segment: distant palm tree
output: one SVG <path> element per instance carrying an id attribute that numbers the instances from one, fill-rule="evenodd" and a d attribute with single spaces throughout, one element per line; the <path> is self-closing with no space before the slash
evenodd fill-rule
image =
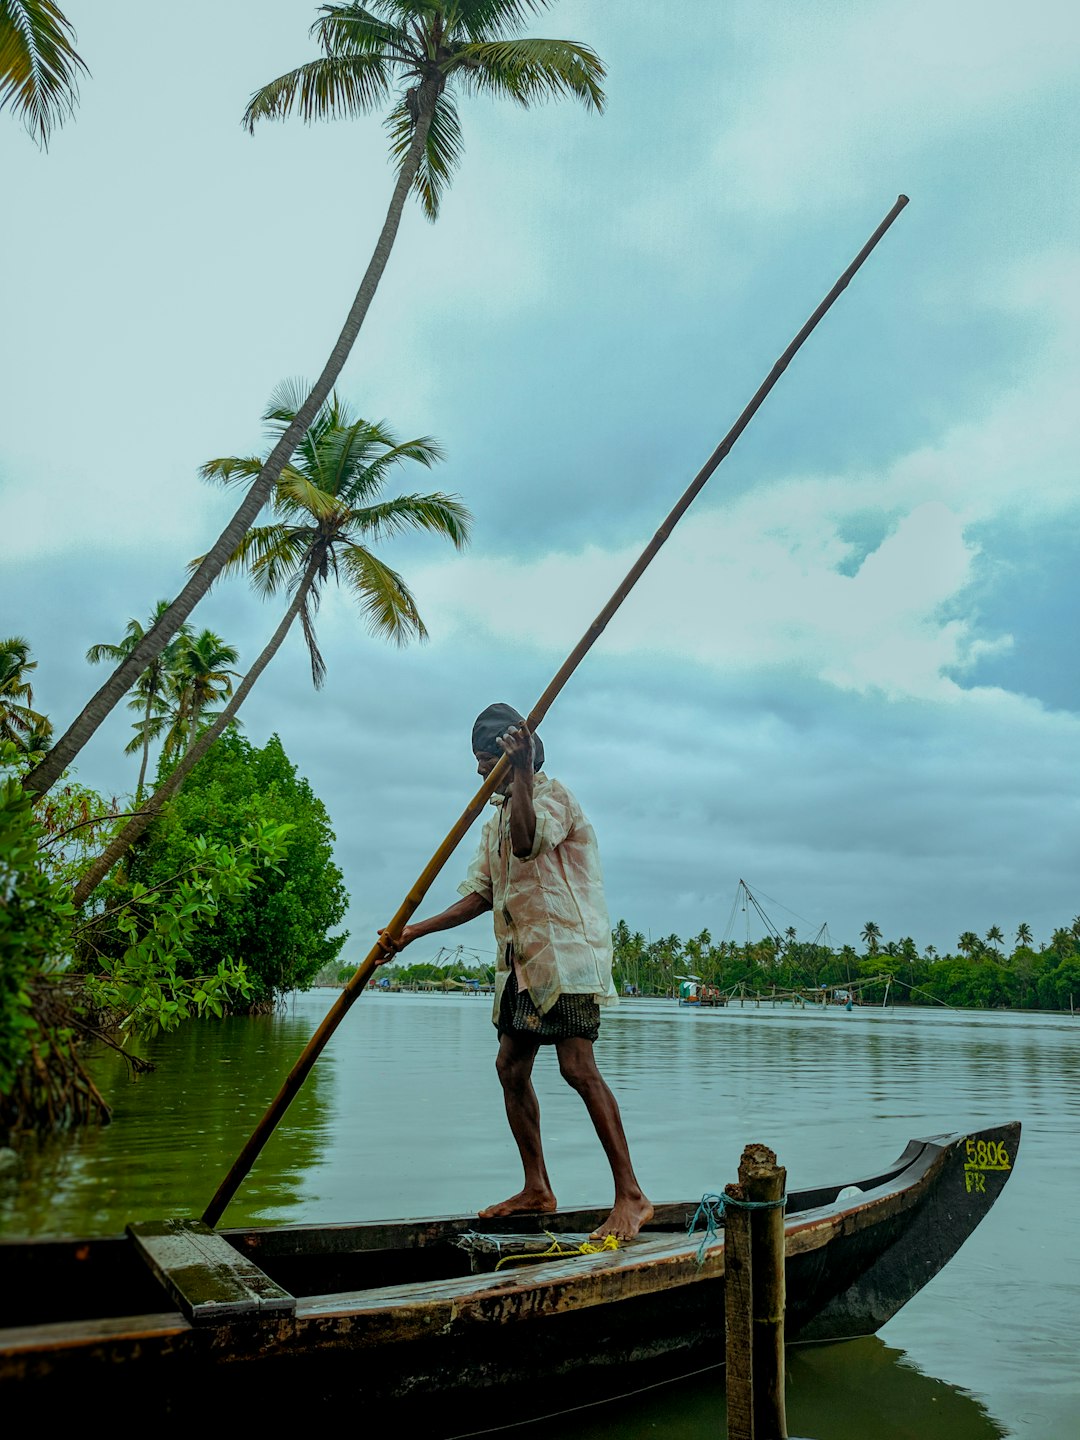
<path id="1" fill-rule="evenodd" d="M 32 751 L 38 749 L 51 730 L 48 720 L 33 708 L 33 690 L 27 675 L 37 667 L 37 662 L 30 659 L 30 643 L 19 635 L 0 640 L 0 739 L 15 743 L 22 750 Z"/>
<path id="2" fill-rule="evenodd" d="M 24 779 L 27 790 L 46 792 L 216 580 L 271 495 L 287 462 L 331 393 L 360 330 L 391 253 L 407 197 L 415 190 L 428 217 L 434 218 L 443 191 L 460 158 L 462 143 L 453 91 L 508 99 L 526 108 L 543 99 L 570 96 L 593 110 L 602 111 L 604 66 L 592 50 L 578 42 L 520 37 L 527 16 L 549 9 L 555 0 L 367 0 L 367 4 L 325 4 L 313 29 L 324 55 L 274 80 L 253 95 L 243 118 L 248 129 L 261 119 L 283 118 L 297 110 L 305 121 L 365 115 L 394 97 L 387 120 L 397 177 L 382 229 L 342 330 L 321 373 L 248 486 L 240 506 L 162 620 L 92 698 L 43 760 Z"/>
<path id="3" fill-rule="evenodd" d="M 875 922 L 870 921 L 865 924 L 861 933 L 860 937 L 866 945 L 870 955 L 877 954 L 882 931 Z"/>
<path id="4" fill-rule="evenodd" d="M 155 727 L 156 712 L 163 707 L 163 697 L 169 672 L 173 666 L 178 648 L 191 633 L 185 624 L 167 647 L 154 657 L 135 684 L 135 696 L 128 707 L 141 712 L 142 718 L 136 725 L 136 737 L 125 749 L 125 753 L 141 752 L 142 756 L 136 790 L 136 802 L 141 799 L 147 768 L 150 742 L 160 733 L 160 723 Z M 149 626 L 145 627 L 136 618 L 129 618 L 122 640 L 115 644 L 104 642 L 91 646 L 86 653 L 87 661 L 95 664 L 107 660 L 119 664 L 128 658 L 169 607 L 170 601 L 163 599 L 157 602 L 151 615 Z"/>
<path id="5" fill-rule="evenodd" d="M 961 952 L 971 957 L 977 956 L 983 949 L 982 941 L 975 932 L 967 931 L 961 934 L 957 941 L 958 948 Z"/>
<path id="6" fill-rule="evenodd" d="M 1022 922 L 1017 926 L 1016 937 L 1016 942 L 1017 946 L 1031 947 L 1033 937 L 1031 928 L 1026 922 Z"/>
<path id="7" fill-rule="evenodd" d="M 229 668 L 237 663 L 239 651 L 207 628 L 196 635 L 190 633 L 182 637 L 176 649 L 174 663 L 169 676 L 169 685 L 175 700 L 173 724 L 165 743 L 166 754 L 186 753 L 198 736 L 200 724 L 209 719 L 216 720 L 220 712 L 210 713 L 209 707 L 221 700 L 227 700 L 233 693 L 233 679 L 237 673 Z"/>
<path id="8" fill-rule="evenodd" d="M 73 112 L 78 95 L 78 72 L 89 73 L 85 63 L 74 49 L 75 30 L 52 0 L 0 0 L 0 111 L 11 100 L 13 110 L 22 117 L 29 131 L 46 149 L 52 128 Z"/>
<path id="9" fill-rule="evenodd" d="M 996 951 L 999 945 L 1003 944 L 1004 940 L 1004 936 L 999 926 L 993 925 L 988 930 L 985 937 L 987 944 L 991 946 Z"/>
<path id="10" fill-rule="evenodd" d="M 207 707 L 232 695 L 232 681 L 239 673 L 225 667 L 237 662 L 237 651 L 208 629 L 195 636 L 186 625 L 173 643 L 173 663 L 165 676 L 163 690 L 154 698 L 153 707 L 148 704 L 135 728 L 136 736 L 125 748 L 125 753 L 132 753 L 158 739 L 163 739 L 161 756 L 166 761 L 185 754 L 198 738 L 200 727 L 215 722 L 222 712 Z M 128 708 L 141 707 L 141 701 L 132 701 Z"/>
<path id="11" fill-rule="evenodd" d="M 1052 932 L 1051 948 L 1063 957 L 1068 957 L 1076 952 L 1076 943 L 1077 937 L 1072 929 L 1057 928 Z"/>
<path id="12" fill-rule="evenodd" d="M 429 467 L 442 457 L 437 445 L 428 437 L 398 443 L 385 425 L 354 418 L 334 394 L 304 436 L 296 460 L 283 471 L 274 498 L 275 523 L 248 531 L 225 570 L 247 572 L 257 592 L 270 597 L 285 589 L 291 597 L 283 619 L 221 713 L 187 750 L 170 776 L 83 876 L 73 892 L 74 903 L 81 904 L 135 840 L 233 717 L 299 616 L 309 653 L 314 684 L 321 687 L 326 667 L 315 636 L 315 620 L 324 584 L 332 578 L 343 583 L 360 606 L 370 632 L 400 645 L 428 634 L 413 597 L 402 577 L 376 556 L 366 542 L 382 540 L 412 528 L 442 535 L 460 549 L 467 543 L 472 517 L 459 499 L 441 493 L 411 494 L 384 499 L 380 496 L 390 471 L 408 460 Z M 256 457 L 231 457 L 208 462 L 201 471 L 206 478 L 226 484 L 243 483 L 262 462 Z M 286 384 L 275 395 L 265 416 L 276 433 L 292 423 L 303 388 Z"/>

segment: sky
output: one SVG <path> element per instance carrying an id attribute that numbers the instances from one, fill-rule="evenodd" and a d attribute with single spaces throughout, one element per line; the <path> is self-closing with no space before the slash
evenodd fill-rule
<path id="1" fill-rule="evenodd" d="M 864 924 L 946 951 L 963 931 L 1030 924 L 1039 943 L 1080 911 L 1080 684 L 1073 637 L 1080 612 L 1080 194 L 1076 178 L 1080 17 L 1066 0 L 817 0 L 812 4 L 562 0 L 527 30 L 588 43 L 606 64 L 606 111 L 461 100 L 464 159 L 434 226 L 410 203 L 382 285 L 337 387 L 358 414 L 440 442 L 447 457 L 423 483 L 461 497 L 475 518 L 464 554 L 427 535 L 392 542 L 382 552 L 412 586 L 431 638 L 401 651 L 372 638 L 348 597 L 328 592 L 317 623 L 329 677 L 315 692 L 299 635 L 290 636 L 240 713 L 254 744 L 274 733 L 328 808 L 350 903 L 343 961 L 358 964 L 478 787 L 468 740 L 476 712 L 498 699 L 527 712 L 798 329 L 902 192 L 911 202 L 781 380 L 552 708 L 542 727 L 550 771 L 576 792 L 598 835 L 611 915 L 646 935 L 745 940 L 763 926 L 738 897 L 744 880 L 777 928 L 857 946 Z M 31 641 L 36 703 L 63 730 L 106 676 L 84 654 L 181 588 L 189 559 L 210 547 L 236 502 L 197 478 L 206 459 L 264 450 L 263 409 L 279 382 L 319 373 L 367 263 L 393 184 L 381 120 L 239 125 L 251 92 L 316 53 L 307 31 L 316 7 L 298 0 L 192 0 L 186 7 L 66 0 L 89 71 L 76 113 L 41 152 L 7 110 L 0 115 L 6 285 L 0 344 L 0 631 Z M 219 584 L 192 616 L 255 658 L 280 617 L 238 579 Z M 120 705 L 76 761 L 78 780 L 111 794 L 134 788 L 129 713 Z M 452 903 L 477 836 L 465 836 L 416 914 Z M 487 959 L 491 925 L 485 918 L 415 948 L 430 959 L 440 938 Z"/>

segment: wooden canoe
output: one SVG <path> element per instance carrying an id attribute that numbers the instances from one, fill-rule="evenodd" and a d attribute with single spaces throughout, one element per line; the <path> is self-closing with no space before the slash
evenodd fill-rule
<path id="1" fill-rule="evenodd" d="M 88 1406 L 122 1404 L 128 1417 L 281 1421 L 292 1415 L 408 1418 L 418 1434 L 449 1436 L 582 1404 L 722 1362 L 724 1351 L 724 1251 L 722 1234 L 687 1233 L 700 1198 L 657 1206 L 655 1218 L 639 1237 L 615 1250 L 535 1257 L 553 1247 L 576 1250 L 605 1216 L 599 1208 L 496 1221 L 457 1216 L 386 1222 L 212 1230 L 192 1219 L 130 1224 L 124 1236 L 0 1241 L 0 1397 L 40 1403 L 53 1419 L 85 1417 Z M 789 1193 L 786 1210 L 787 1341 L 832 1341 L 874 1334 L 949 1261 L 997 1199 L 1016 1161 L 1021 1125 L 1015 1121 L 978 1131 L 911 1141 L 895 1163 L 876 1174 Z"/>

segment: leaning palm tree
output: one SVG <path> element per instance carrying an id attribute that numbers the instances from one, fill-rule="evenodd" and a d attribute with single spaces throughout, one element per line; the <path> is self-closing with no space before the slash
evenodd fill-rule
<path id="1" fill-rule="evenodd" d="M 247 572 L 257 592 L 269 598 L 285 592 L 291 597 L 281 622 L 221 713 L 186 752 L 176 768 L 79 881 L 71 898 L 80 905 L 137 838 L 221 732 L 232 722 L 241 704 L 299 616 L 310 659 L 313 683 L 320 688 L 326 667 L 318 646 L 314 623 L 323 590 L 330 578 L 342 584 L 357 602 L 372 634 L 402 646 L 413 638 L 424 640 L 428 632 L 404 579 L 375 554 L 369 545 L 412 529 L 445 536 L 460 550 L 467 542 L 472 517 L 459 499 L 440 492 L 381 498 L 390 471 L 410 460 L 430 468 L 442 455 L 429 436 L 399 444 L 385 424 L 355 419 L 334 393 L 303 438 L 296 459 L 283 470 L 273 498 L 273 523 L 249 530 L 227 563 L 225 572 Z M 257 457 L 232 457 L 209 461 L 201 470 L 206 479 L 228 485 L 245 483 L 263 462 Z M 264 417 L 277 433 L 291 424 L 307 388 L 286 384 L 275 394 Z"/>
<path id="2" fill-rule="evenodd" d="M 509 99 L 526 108 L 542 99 L 569 96 L 598 111 L 603 108 L 603 65 L 593 51 L 577 42 L 522 37 L 519 32 L 529 16 L 550 8 L 555 0 L 367 0 L 366 4 L 324 4 L 312 29 L 324 53 L 271 82 L 253 95 L 244 114 L 245 126 L 298 113 L 306 121 L 366 115 L 389 102 L 387 121 L 397 177 L 386 216 L 348 316 L 324 368 L 257 472 L 244 478 L 250 483 L 242 503 L 161 621 L 94 697 L 24 783 L 37 794 L 47 791 L 141 672 L 211 587 L 270 498 L 287 462 L 328 397 L 352 348 L 389 258 L 407 197 L 415 190 L 428 217 L 434 220 L 444 190 L 460 158 L 463 143 L 453 91 Z"/>
<path id="3" fill-rule="evenodd" d="M 78 75 L 89 73 L 85 63 L 74 49 L 75 33 L 73 27 L 52 0 L 0 0 L 0 111 L 11 100 L 13 110 L 22 117 L 30 133 L 47 149 L 51 128 L 73 112 L 78 95 Z"/>
<path id="4" fill-rule="evenodd" d="M 37 668 L 37 662 L 30 659 L 30 644 L 25 638 L 17 636 L 0 639 L 0 740 L 13 742 L 24 750 L 30 750 L 48 736 L 50 726 L 47 719 L 33 708 L 33 690 L 27 674 Z"/>
<path id="5" fill-rule="evenodd" d="M 155 716 L 160 707 L 168 676 L 174 664 L 178 649 L 191 632 L 185 624 L 170 643 L 153 658 L 133 686 L 136 693 L 129 706 L 141 713 L 141 720 L 136 724 L 136 740 L 126 747 L 125 753 L 141 752 L 141 763 L 136 789 L 136 801 L 141 800 L 148 763 L 149 745 L 160 729 L 154 725 Z M 101 642 L 90 647 L 86 654 L 87 661 L 94 664 L 107 660 L 118 664 L 126 660 L 168 609 L 170 601 L 163 599 L 156 602 L 148 628 L 135 618 L 129 618 L 124 635 L 118 643 Z"/>

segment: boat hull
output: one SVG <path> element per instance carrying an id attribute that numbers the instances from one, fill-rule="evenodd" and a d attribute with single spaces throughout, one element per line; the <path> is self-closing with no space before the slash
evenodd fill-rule
<path id="1" fill-rule="evenodd" d="M 724 1350 L 724 1236 L 686 1233 L 697 1201 L 661 1206 L 647 1231 L 618 1250 L 532 1257 L 555 1246 L 578 1251 L 603 1211 L 566 1211 L 539 1218 L 480 1222 L 474 1215 L 355 1225 L 290 1226 L 200 1233 L 191 1222 L 170 1222 L 161 1228 L 129 1226 L 129 1235 L 98 1240 L 0 1241 L 0 1394 L 40 1395 L 52 1413 L 81 1414 L 87 1394 L 111 1393 L 184 1420 L 203 1412 L 279 1420 L 291 1396 L 326 1414 L 409 1415 L 421 1433 L 447 1435 L 591 1402 L 722 1362 Z M 994 1203 L 1015 1164 L 1021 1127 L 1011 1124 L 913 1142 L 883 1173 L 789 1195 L 785 1231 L 788 1342 L 827 1341 L 874 1334 L 949 1261 Z M 222 1248 L 230 1263 L 208 1262 L 194 1282 L 184 1247 L 193 1242 Z M 241 1274 L 241 1287 L 227 1292 L 218 1283 L 228 1267 Z"/>

